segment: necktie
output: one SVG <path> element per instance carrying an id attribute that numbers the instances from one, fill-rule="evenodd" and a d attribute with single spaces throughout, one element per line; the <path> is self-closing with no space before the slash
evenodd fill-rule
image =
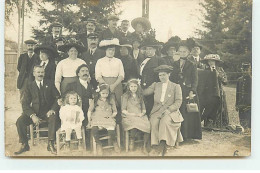
<path id="1" fill-rule="evenodd" d="M 45 69 L 46 62 L 45 61 L 42 65 L 43 68 Z"/>

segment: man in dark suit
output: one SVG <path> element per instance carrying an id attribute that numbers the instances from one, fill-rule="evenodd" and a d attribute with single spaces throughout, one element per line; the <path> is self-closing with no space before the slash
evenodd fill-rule
<path id="1" fill-rule="evenodd" d="M 62 36 L 62 31 L 63 25 L 61 23 L 55 22 L 53 23 L 49 26 L 48 31 L 49 34 L 44 38 L 42 43 L 46 43 L 50 44 L 55 45 L 55 39 L 56 39 Z"/>
<path id="2" fill-rule="evenodd" d="M 53 82 L 54 84 L 55 76 L 56 69 L 55 58 L 53 58 L 58 56 L 58 53 L 52 45 L 45 45 L 43 44 L 38 47 L 34 49 L 35 53 L 39 54 L 39 58 L 40 57 L 36 62 L 35 64 L 43 67 L 45 72 L 44 79 L 45 80 L 49 80 Z"/>
<path id="3" fill-rule="evenodd" d="M 155 82 L 159 82 L 159 78 L 157 73 L 153 70 L 157 67 L 161 65 L 166 65 L 166 63 L 164 59 L 157 56 L 156 53 L 156 49 L 158 45 L 158 43 L 154 40 L 148 40 L 150 41 L 146 41 L 143 46 L 144 47 L 146 48 L 146 57 L 142 62 L 139 69 L 141 80 L 141 85 L 143 89 L 146 89 L 147 88 Z M 145 103 L 147 115 L 149 116 L 153 106 L 153 102 L 154 96 L 152 95 L 150 95 L 145 97 Z"/>
<path id="4" fill-rule="evenodd" d="M 33 79 L 32 80 L 33 65 L 38 58 L 39 58 L 37 54 L 34 54 L 34 47 L 37 42 L 33 40 L 26 40 L 25 43 L 27 47 L 27 53 L 21 54 L 18 61 L 17 69 L 19 72 L 19 73 L 17 81 L 17 87 L 20 91 L 20 100 L 22 100 L 24 93 L 26 86 L 27 88 L 28 81 L 32 81 Z"/>
<path id="5" fill-rule="evenodd" d="M 128 30 L 130 25 L 129 20 L 122 20 L 120 28 L 120 30 L 123 34 L 124 37 L 129 38 L 131 34 Z"/>
<path id="6" fill-rule="evenodd" d="M 33 73 L 35 80 L 29 84 L 26 88 L 24 97 L 22 101 L 22 106 L 23 112 L 21 116 L 17 120 L 16 124 L 19 137 L 19 142 L 22 144 L 19 150 L 15 154 L 17 155 L 29 150 L 30 148 L 28 144 L 27 131 L 27 126 L 33 123 L 37 125 L 39 124 L 41 120 L 48 120 L 48 138 L 49 142 L 48 143 L 47 150 L 56 155 L 56 150 L 54 147 L 55 133 L 56 133 L 58 118 L 58 111 L 59 107 L 57 101 L 59 97 L 59 93 L 53 83 L 47 80 L 43 80 L 44 78 L 44 68 L 41 66 L 35 66 Z"/>
<path id="7" fill-rule="evenodd" d="M 88 19 L 83 21 L 83 25 L 84 24 L 86 28 L 84 28 L 83 32 L 77 34 L 76 38 L 83 43 L 84 47 L 88 48 L 88 38 L 87 40 L 88 35 L 96 32 L 96 30 L 97 24 L 96 19 L 94 19 L 88 18 Z"/>
<path id="8" fill-rule="evenodd" d="M 108 24 L 108 28 L 101 32 L 99 36 L 99 41 L 101 41 L 107 39 L 115 38 L 119 39 L 120 42 L 123 36 L 124 38 L 124 34 L 120 31 L 117 28 L 117 23 L 119 19 L 119 17 L 115 15 L 111 15 L 107 17 Z"/>
<path id="9" fill-rule="evenodd" d="M 91 83 L 94 88 L 96 88 L 98 84 L 95 78 L 95 67 L 98 60 L 99 59 L 105 57 L 105 52 L 97 47 L 98 45 L 98 35 L 96 33 L 92 33 L 87 36 L 88 42 L 88 50 L 82 53 L 82 58 L 87 64 L 89 68 L 89 71 L 91 79 L 90 83 Z"/>
<path id="10" fill-rule="evenodd" d="M 197 68 L 201 69 L 205 69 L 205 65 L 200 61 L 201 59 L 200 55 L 202 47 L 195 43 L 195 44 L 191 50 L 191 54 L 188 58 L 189 60 L 196 64 Z"/>

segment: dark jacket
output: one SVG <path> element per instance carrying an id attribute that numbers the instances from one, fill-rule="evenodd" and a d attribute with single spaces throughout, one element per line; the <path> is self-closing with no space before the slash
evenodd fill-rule
<path id="1" fill-rule="evenodd" d="M 181 86 L 185 85 L 184 86 L 188 87 L 190 91 L 196 92 L 197 91 L 198 79 L 198 74 L 196 66 L 194 63 L 187 59 L 183 67 L 183 69 L 181 72 L 180 64 L 180 60 L 174 62 L 173 65 L 173 70 L 170 76 L 170 80 L 175 83 L 180 84 Z"/>
<path id="2" fill-rule="evenodd" d="M 74 91 L 81 97 L 82 101 L 82 109 L 85 115 L 86 118 L 89 106 L 89 99 L 93 99 L 92 98 L 93 89 L 91 84 L 88 85 L 87 89 L 85 89 L 85 87 L 80 83 L 79 79 L 75 82 L 71 83 L 67 85 L 66 92 L 73 91 Z"/>
<path id="3" fill-rule="evenodd" d="M 194 60 L 196 59 L 192 56 L 189 56 L 188 59 L 192 62 L 196 64 L 197 68 L 204 69 L 205 69 L 206 66 L 204 66 L 206 65 L 200 62 L 201 57 L 199 60 L 200 61 Z"/>
<path id="4" fill-rule="evenodd" d="M 252 79 L 249 75 L 245 75 L 245 76 L 240 77 L 237 82 L 236 93 L 236 105 L 239 109 L 243 109 L 244 111 L 251 108 L 251 87 Z"/>
<path id="5" fill-rule="evenodd" d="M 159 57 L 155 55 L 155 56 L 150 59 L 146 64 L 143 69 L 142 74 L 140 77 L 141 79 L 141 85 L 144 89 L 145 88 L 149 87 L 152 83 L 156 82 L 160 82 L 159 81 L 158 73 L 154 72 L 154 69 L 159 66 L 167 63 L 165 61 L 164 59 Z M 140 72 L 140 66 L 138 71 Z M 139 74 L 140 76 L 140 73 Z"/>
<path id="6" fill-rule="evenodd" d="M 99 41 L 106 40 L 104 39 L 118 38 L 119 40 L 120 42 L 124 36 L 124 35 L 125 34 L 120 31 L 116 29 L 114 33 L 114 35 L 108 27 L 107 29 L 106 29 L 100 33 L 99 37 Z"/>
<path id="7" fill-rule="evenodd" d="M 127 82 L 129 79 L 133 78 L 137 78 L 139 77 L 138 72 L 138 67 L 136 62 L 131 55 L 129 55 L 125 57 L 120 57 L 121 60 L 123 64 L 125 74 L 125 78 L 124 78 L 123 82 Z"/>
<path id="8" fill-rule="evenodd" d="M 97 82 L 95 78 L 95 68 L 97 61 L 101 58 L 105 57 L 105 52 L 102 50 L 98 48 L 97 48 L 93 54 L 92 56 L 89 51 L 89 50 L 82 53 L 82 59 L 85 61 L 89 68 L 89 71 L 91 79 L 91 83 L 94 88 L 98 87 L 97 86 Z"/>
<path id="9" fill-rule="evenodd" d="M 29 116 L 35 113 L 36 115 L 40 113 L 39 111 L 40 109 L 40 103 L 39 88 L 36 83 L 36 81 L 32 81 L 34 82 L 30 82 L 25 90 L 25 94 L 23 99 L 22 101 L 22 105 L 23 113 L 28 116 Z M 53 110 L 56 112 L 58 112 L 59 106 L 57 102 L 57 100 L 60 96 L 58 91 L 52 82 L 48 80 L 43 80 L 43 87 L 44 99 L 47 105 L 46 107 L 45 105 L 45 110 L 41 110 L 41 114 L 42 113 L 46 114 L 49 110 Z"/>
<path id="10" fill-rule="evenodd" d="M 37 54 L 35 54 L 30 58 L 29 59 L 28 53 L 24 53 L 26 54 L 21 54 L 18 61 L 17 69 L 19 72 L 18 78 L 17 81 L 17 88 L 20 89 L 22 88 L 25 78 L 29 77 L 29 81 L 33 81 L 34 80 L 30 77 L 34 76 L 32 75 L 33 71 L 33 64 L 35 64 L 36 60 L 40 58 L 39 57 Z"/>

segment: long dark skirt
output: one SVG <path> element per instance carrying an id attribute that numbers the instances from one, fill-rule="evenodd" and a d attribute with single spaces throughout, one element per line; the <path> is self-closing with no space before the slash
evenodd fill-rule
<path id="1" fill-rule="evenodd" d="M 181 85 L 182 90 L 183 100 L 182 104 L 180 108 L 180 111 L 184 119 L 181 126 L 181 132 L 184 139 L 184 140 L 189 139 L 202 139 L 201 118 L 199 112 L 195 113 L 191 113 L 187 112 L 186 103 L 187 105 L 188 101 L 186 98 L 189 94 L 189 88 L 188 88 L 185 86 Z M 198 93 L 194 93 L 197 95 L 194 98 L 194 102 L 198 104 L 199 105 L 197 94 Z"/>

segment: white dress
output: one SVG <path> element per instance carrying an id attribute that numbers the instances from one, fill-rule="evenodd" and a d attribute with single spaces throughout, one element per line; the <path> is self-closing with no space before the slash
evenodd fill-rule
<path id="1" fill-rule="evenodd" d="M 74 130 L 76 131 L 77 138 L 80 139 L 82 138 L 81 131 L 82 122 L 84 119 L 84 114 L 81 108 L 77 105 L 66 105 L 61 107 L 59 117 L 60 115 L 61 123 L 61 131 L 65 130 L 66 134 L 66 141 L 69 141 L 71 137 L 71 133 L 73 129 Z"/>

